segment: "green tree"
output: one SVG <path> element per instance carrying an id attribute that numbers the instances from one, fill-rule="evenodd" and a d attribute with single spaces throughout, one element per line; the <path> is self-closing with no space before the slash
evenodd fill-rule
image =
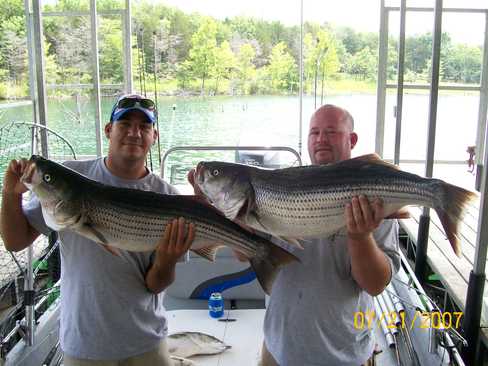
<path id="1" fill-rule="evenodd" d="M 332 36 L 329 32 L 323 30 L 319 30 L 314 40 L 311 33 L 307 33 L 304 38 L 305 59 L 304 62 L 304 74 L 306 81 L 306 89 L 312 90 L 312 85 L 315 85 L 315 81 L 323 83 L 325 79 L 326 79 L 337 74 L 340 66 L 336 48 L 336 43 Z"/>
<path id="2" fill-rule="evenodd" d="M 349 73 L 361 79 L 375 79 L 377 67 L 377 59 L 375 54 L 367 46 L 361 50 L 351 57 L 349 64 L 347 68 Z"/>
<path id="3" fill-rule="evenodd" d="M 200 92 L 203 96 L 205 87 L 205 82 L 211 75 L 215 67 L 216 61 L 216 35 L 217 29 L 216 22 L 211 18 L 205 18 L 197 32 L 192 37 L 192 47 L 189 52 L 189 68 L 191 71 L 193 76 L 201 80 L 201 87 Z"/>
<path id="4" fill-rule="evenodd" d="M 232 72 L 236 66 L 236 59 L 231 49 L 228 41 L 224 41 L 216 50 L 215 57 L 215 66 L 213 70 L 212 75 L 215 79 L 215 94 L 219 93 L 218 92 L 219 83 L 223 78 L 230 79 Z"/>
<path id="5" fill-rule="evenodd" d="M 0 68 L 8 71 L 6 75 L 8 79 L 14 80 L 14 82 L 18 83 L 27 76 L 27 61 L 28 57 L 27 52 L 27 46 L 24 21 L 24 18 L 20 16 L 13 16 L 1 23 L 2 31 L 0 39 L 0 54 L 2 55 Z"/>
<path id="6" fill-rule="evenodd" d="M 270 62 L 266 69 L 269 79 L 270 86 L 272 91 L 287 91 L 291 92 L 296 86 L 298 77 L 297 66 L 294 59 L 287 50 L 284 42 L 281 42 L 273 47 L 270 58 Z"/>
<path id="7" fill-rule="evenodd" d="M 256 69 L 253 63 L 253 60 L 256 54 L 254 47 L 250 43 L 246 43 L 241 46 L 239 52 L 237 56 L 236 77 L 236 84 L 238 91 L 242 94 L 250 94 L 250 88 L 256 77 Z"/>
<path id="8" fill-rule="evenodd" d="M 447 53 L 444 62 L 444 75 L 446 80 L 457 82 L 470 83 L 480 83 L 481 71 L 482 52 L 481 47 L 474 47 L 463 44 L 459 44 L 453 46 Z"/>
<path id="9" fill-rule="evenodd" d="M 242 16 L 238 16 L 231 19 L 226 19 L 225 21 L 229 26 L 232 32 L 239 35 L 241 37 L 246 40 L 256 39 L 256 28 L 254 19 L 248 17 Z"/>
<path id="10" fill-rule="evenodd" d="M 122 83 L 124 75 L 123 64 L 123 46 L 122 42 L 123 38 L 120 21 L 117 19 L 113 19 L 105 17 L 100 19 L 99 24 L 100 28 L 98 33 L 99 35 L 99 52 L 100 78 L 102 83 Z"/>

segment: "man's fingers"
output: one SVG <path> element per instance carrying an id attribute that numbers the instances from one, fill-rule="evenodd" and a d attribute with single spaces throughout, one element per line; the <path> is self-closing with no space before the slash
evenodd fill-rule
<path id="1" fill-rule="evenodd" d="M 176 245 L 179 245 L 180 242 L 184 242 L 183 241 L 185 237 L 185 222 L 184 218 L 180 217 L 178 220 L 177 229 Z"/>
<path id="2" fill-rule="evenodd" d="M 169 245 L 171 249 L 174 249 L 176 247 L 177 241 L 178 224 L 178 220 L 176 219 L 175 218 L 172 222 L 171 232 L 169 241 Z"/>
<path id="3" fill-rule="evenodd" d="M 188 172 L 187 177 L 187 179 L 190 184 L 194 187 L 195 185 L 195 168 L 193 168 Z"/>
<path id="4" fill-rule="evenodd" d="M 186 249 L 185 252 L 189 249 L 195 237 L 195 225 L 192 223 L 191 222 L 188 226 L 187 234 L 184 246 L 185 246 Z"/>
<path id="5" fill-rule="evenodd" d="M 351 203 L 347 203 L 346 206 L 346 210 L 345 214 L 346 218 L 346 224 L 349 230 L 351 231 L 356 229 L 356 225 L 355 223 L 353 214 L 352 209 L 352 205 Z"/>
<path id="6" fill-rule="evenodd" d="M 375 222 L 379 223 L 384 217 L 385 215 L 384 208 L 384 204 L 382 199 L 376 198 L 373 203 L 374 214 L 374 218 Z"/>
<path id="7" fill-rule="evenodd" d="M 168 222 L 165 228 L 165 230 L 163 236 L 161 241 L 160 239 L 160 244 L 163 243 L 168 246 L 171 233 L 172 225 L 172 221 Z"/>
<path id="8" fill-rule="evenodd" d="M 371 206 L 368 199 L 364 195 L 360 195 L 359 198 L 359 202 L 362 215 L 362 217 L 365 223 L 371 223 L 373 219 L 373 215 Z"/>
<path id="9" fill-rule="evenodd" d="M 352 211 L 356 226 L 359 226 L 363 224 L 364 220 L 359 201 L 358 197 L 353 197 L 352 202 Z"/>

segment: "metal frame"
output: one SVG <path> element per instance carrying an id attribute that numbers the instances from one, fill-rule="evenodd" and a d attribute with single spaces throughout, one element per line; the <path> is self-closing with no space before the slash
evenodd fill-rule
<path id="1" fill-rule="evenodd" d="M 476 148 L 477 176 L 481 177 L 481 173 L 484 149 L 484 137 L 486 133 L 486 126 L 488 106 L 488 9 L 464 8 L 443 8 L 442 13 L 454 13 L 485 14 L 485 35 L 483 49 L 482 73 L 480 86 L 461 86 L 439 85 L 438 90 L 471 91 L 480 91 L 480 98 L 478 118 L 478 130 L 476 142 Z M 388 39 L 389 29 L 388 22 L 390 12 L 400 11 L 400 7 L 385 6 L 385 0 L 381 0 L 380 28 L 379 49 L 378 79 L 377 92 L 377 105 L 376 128 L 375 151 L 383 157 L 384 147 L 385 111 L 386 103 L 386 89 L 396 89 L 398 84 L 386 83 L 386 68 L 388 56 Z M 430 89 L 430 85 L 412 84 L 402 84 L 403 90 L 425 90 Z M 410 7 L 406 6 L 406 12 L 433 12 L 435 8 L 429 7 Z M 476 187 L 479 188 L 479 179 Z"/>
<path id="2" fill-rule="evenodd" d="M 116 86 L 123 86 L 124 92 L 132 92 L 132 78 L 131 51 L 132 46 L 131 41 L 130 8 L 130 0 L 126 0 L 126 9 L 111 10 L 98 12 L 96 8 L 96 0 L 90 0 L 90 7 L 89 11 L 43 12 L 42 16 L 58 17 L 63 16 L 77 17 L 82 16 L 90 17 L 91 47 L 93 72 L 93 84 L 46 85 L 45 80 L 43 82 L 44 98 L 45 100 L 45 88 L 61 88 L 65 87 L 90 88 L 94 88 L 96 138 L 96 146 L 97 156 L 101 157 L 103 150 L 102 117 L 100 100 L 101 96 L 100 89 L 109 88 Z M 123 51 L 124 73 L 124 84 L 120 84 L 100 85 L 98 41 L 98 15 L 117 15 L 121 17 L 124 46 Z M 36 51 L 34 60 L 29 59 L 29 65 L 34 64 L 37 59 L 43 60 L 43 54 Z M 27 24 L 29 25 L 30 14 L 26 9 L 26 14 Z M 36 101 L 36 98 L 31 94 L 32 101 Z M 27 33 L 36 34 L 37 30 L 33 31 Z M 29 0 L 25 0 L 27 9 Z M 35 118 L 34 121 L 38 122 L 40 120 Z M 34 44 L 39 42 L 36 38 Z M 35 2 L 40 0 L 31 0 Z"/>
<path id="3" fill-rule="evenodd" d="M 426 176 L 431 177 L 434 163 L 434 153 L 437 101 L 438 90 L 480 91 L 476 148 L 477 179 L 476 188 L 480 189 L 481 197 L 476 244 L 475 259 L 468 286 L 463 327 L 468 341 L 468 347 L 463 350 L 463 356 L 473 364 L 478 364 L 481 357 L 479 347 L 481 310 L 483 302 L 483 292 L 485 277 L 488 235 L 488 203 L 485 198 L 488 193 L 486 167 L 488 163 L 488 155 L 486 148 L 488 141 L 487 127 L 488 93 L 488 9 L 447 8 L 443 9 L 441 0 L 436 0 L 435 8 L 413 7 L 404 7 L 404 0 L 401 7 L 386 7 L 383 0 L 381 1 L 381 11 L 379 57 L 377 108 L 377 131 L 375 147 L 377 153 L 383 155 L 383 149 L 385 114 L 386 88 L 397 88 L 397 93 L 403 93 L 403 89 L 430 89 L 429 129 L 427 151 Z M 435 18 L 431 85 L 410 84 L 405 86 L 400 75 L 397 84 L 386 84 L 386 73 L 388 22 L 389 11 L 435 12 Z M 481 80 L 479 86 L 439 86 L 439 71 L 441 25 L 442 13 L 456 13 L 476 13 L 485 14 L 485 29 Z M 416 265 L 415 273 L 421 279 L 425 269 L 428 235 L 429 211 L 425 207 L 419 224 L 418 241 L 425 243 L 421 247 L 417 246 Z M 396 139 L 395 152 L 395 162 L 401 162 L 398 151 L 400 141 Z M 397 129 L 401 124 L 401 113 L 397 117 Z M 401 25 L 400 38 L 404 37 L 405 28 Z M 399 57 L 399 72 L 404 61 L 402 57 Z M 397 101 L 402 102 L 402 98 L 397 95 Z M 401 134 L 396 130 L 396 138 Z"/>
<path id="4" fill-rule="evenodd" d="M 163 156 L 161 160 L 161 168 L 160 176 L 164 179 L 165 163 L 169 155 L 177 151 L 284 151 L 292 153 L 296 158 L 300 166 L 302 165 L 302 161 L 299 152 L 292 148 L 283 146 L 272 146 L 268 147 L 262 146 L 175 146 L 168 149 Z"/>
<path id="5" fill-rule="evenodd" d="M 90 0 L 90 15 L 91 43 L 93 70 L 94 91 L 95 103 L 95 126 L 96 138 L 97 156 L 101 158 L 102 154 L 103 144 L 101 126 L 101 114 L 100 91 L 99 53 L 98 42 L 98 22 L 97 13 L 96 0 Z"/>
<path id="6" fill-rule="evenodd" d="M 31 100 L 33 101 L 33 117 L 35 126 L 42 126 L 41 131 L 41 149 L 43 157 L 49 157 L 47 134 L 47 114 L 46 87 L 43 44 L 43 31 L 42 20 L 43 16 L 85 16 L 90 15 L 91 23 L 92 52 L 93 56 L 93 68 L 96 109 L 95 115 L 96 117 L 97 155 L 101 157 L 102 151 L 101 113 L 98 53 L 96 0 L 90 0 L 90 12 L 47 12 L 43 14 L 40 0 L 24 0 L 24 4 L 26 20 L 28 49 Z M 35 327 L 34 310 L 34 295 L 32 266 L 33 252 L 30 245 L 27 252 L 27 266 L 25 284 L 26 325 L 24 338 L 27 346 L 32 346 L 34 342 Z M 130 0 L 126 0 L 127 9 L 103 12 L 100 14 L 122 14 L 122 22 L 130 22 Z M 124 24 L 125 36 L 124 60 L 127 60 L 127 53 L 130 57 L 131 43 L 130 30 L 130 25 Z M 132 71 L 129 58 L 125 68 L 126 72 L 125 76 L 130 75 Z M 125 82 L 128 88 L 132 88 L 132 80 Z"/>

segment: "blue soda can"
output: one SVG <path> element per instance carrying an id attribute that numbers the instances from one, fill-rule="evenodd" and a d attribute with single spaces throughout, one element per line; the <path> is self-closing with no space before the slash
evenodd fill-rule
<path id="1" fill-rule="evenodd" d="M 209 315 L 214 318 L 219 318 L 223 316 L 224 312 L 224 300 L 221 294 L 222 293 L 215 292 L 217 293 L 212 293 L 208 301 Z"/>

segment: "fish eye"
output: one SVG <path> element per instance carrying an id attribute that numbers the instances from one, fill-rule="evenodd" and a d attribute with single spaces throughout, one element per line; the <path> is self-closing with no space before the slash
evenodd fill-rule
<path id="1" fill-rule="evenodd" d="M 53 182 L 51 181 L 53 180 L 50 174 L 46 173 L 43 176 L 43 180 L 47 183 Z"/>
<path id="2" fill-rule="evenodd" d="M 219 175 L 219 171 L 220 170 L 217 169 L 213 170 L 212 175 L 214 176 L 218 176 Z"/>

